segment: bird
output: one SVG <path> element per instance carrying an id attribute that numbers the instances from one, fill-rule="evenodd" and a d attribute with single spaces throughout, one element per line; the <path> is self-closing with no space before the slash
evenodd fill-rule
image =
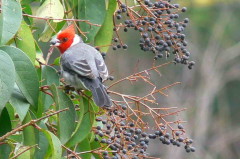
<path id="1" fill-rule="evenodd" d="M 60 74 L 66 83 L 72 86 L 76 89 L 86 89 L 92 91 L 93 100 L 97 106 L 102 107 L 108 107 L 112 106 L 112 102 L 110 97 L 107 92 L 106 88 L 102 83 L 107 80 L 109 75 L 108 74 L 108 70 L 103 58 L 100 52 L 90 45 L 84 43 L 81 37 L 77 35 L 75 31 L 74 24 L 71 24 L 65 29 L 59 32 L 50 42 L 51 46 L 54 46 L 58 48 L 60 52 Z"/>

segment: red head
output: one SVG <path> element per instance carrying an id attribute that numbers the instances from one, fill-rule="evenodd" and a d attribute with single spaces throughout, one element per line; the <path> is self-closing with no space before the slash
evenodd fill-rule
<path id="1" fill-rule="evenodd" d="M 70 47 L 74 44 L 78 43 L 79 41 L 80 43 L 80 38 L 79 36 L 75 34 L 74 24 L 70 24 L 72 25 L 69 25 L 66 29 L 62 31 L 57 34 L 56 38 L 52 39 L 51 41 L 51 45 L 56 46 L 57 46 L 62 54 Z"/>

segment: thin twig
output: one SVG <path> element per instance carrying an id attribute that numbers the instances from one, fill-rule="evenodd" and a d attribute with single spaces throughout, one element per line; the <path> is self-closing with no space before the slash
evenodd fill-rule
<path id="1" fill-rule="evenodd" d="M 131 75 L 121 79 L 115 82 L 108 87 L 108 89 L 109 89 L 115 85 L 121 82 L 130 78 L 134 76 L 136 76 L 145 72 L 146 71 L 150 71 L 161 67 L 166 66 L 172 63 L 173 62 L 169 62 L 167 63 L 166 63 L 156 66 L 153 67 L 139 72 L 137 73 L 135 73 Z"/>
<path id="2" fill-rule="evenodd" d="M 65 111 L 69 110 L 69 108 L 64 108 L 66 109 L 59 110 L 53 113 L 52 113 L 40 118 L 32 120 L 27 123 L 16 128 L 11 131 L 0 137 L 0 141 L 3 141 L 8 137 L 14 134 L 19 131 L 21 131 L 25 128 L 31 125 L 33 125 L 42 120 L 50 117 L 51 116 L 58 114 Z"/>
<path id="3" fill-rule="evenodd" d="M 50 58 L 53 52 L 54 46 L 52 46 L 52 48 L 51 46 L 49 50 L 45 61 L 46 61 L 46 65 L 47 65 Z"/>
<path id="4" fill-rule="evenodd" d="M 61 146 L 68 151 L 75 157 L 77 158 L 75 159 L 82 159 L 78 154 L 70 149 L 64 145 Z"/>
<path id="5" fill-rule="evenodd" d="M 26 148 L 26 149 L 19 153 L 10 158 L 10 159 L 14 159 L 18 157 L 27 151 L 37 146 L 37 144 L 30 146 Z"/>
<path id="6" fill-rule="evenodd" d="M 88 21 L 90 20 L 86 20 L 74 19 L 65 19 L 57 18 L 53 18 L 47 17 L 49 18 L 40 17 L 32 15 L 27 14 L 23 14 L 21 15 L 25 16 L 37 19 L 47 20 L 51 20 L 66 21 L 71 21 L 84 22 L 90 25 L 101 27 L 102 26 L 98 24 L 94 24 L 90 22 Z"/>

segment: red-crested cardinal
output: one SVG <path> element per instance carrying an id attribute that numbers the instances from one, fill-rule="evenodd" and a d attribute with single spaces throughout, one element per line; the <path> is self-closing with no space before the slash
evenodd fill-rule
<path id="1" fill-rule="evenodd" d="M 77 89 L 89 89 L 92 93 L 93 99 L 96 104 L 101 107 L 108 107 L 112 105 L 111 99 L 107 93 L 105 86 L 101 83 L 106 80 L 107 80 L 108 76 L 108 70 L 102 56 L 100 52 L 93 47 L 84 43 L 80 36 L 75 33 L 74 24 L 68 26 L 65 30 L 61 31 L 57 34 L 56 38 L 53 38 L 50 42 L 52 46 L 56 46 L 60 50 L 61 54 L 60 63 L 60 72 L 66 83 L 69 84 Z"/>

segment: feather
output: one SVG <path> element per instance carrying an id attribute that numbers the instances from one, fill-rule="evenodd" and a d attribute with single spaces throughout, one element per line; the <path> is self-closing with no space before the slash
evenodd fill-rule
<path id="1" fill-rule="evenodd" d="M 106 80 L 108 76 L 108 71 L 103 59 L 101 55 L 96 49 L 89 45 L 83 43 L 79 43 L 75 45 L 74 45 L 65 51 L 65 52 L 61 57 L 60 64 L 61 62 L 61 70 L 63 78 L 65 79 L 67 83 L 73 86 L 78 89 L 82 88 L 91 90 L 92 91 L 93 99 L 96 104 L 97 105 L 101 107 L 103 106 L 107 106 L 107 107 L 112 105 L 112 103 L 109 96 L 108 95 L 105 87 L 102 83 L 102 81 Z"/>
<path id="2" fill-rule="evenodd" d="M 108 94 L 107 93 L 106 89 L 102 83 L 101 82 L 99 78 L 95 79 L 91 79 L 83 78 L 82 81 L 87 88 L 92 92 L 94 102 L 99 106 L 102 107 L 104 106 L 109 107 L 113 104 L 112 103 Z"/>

